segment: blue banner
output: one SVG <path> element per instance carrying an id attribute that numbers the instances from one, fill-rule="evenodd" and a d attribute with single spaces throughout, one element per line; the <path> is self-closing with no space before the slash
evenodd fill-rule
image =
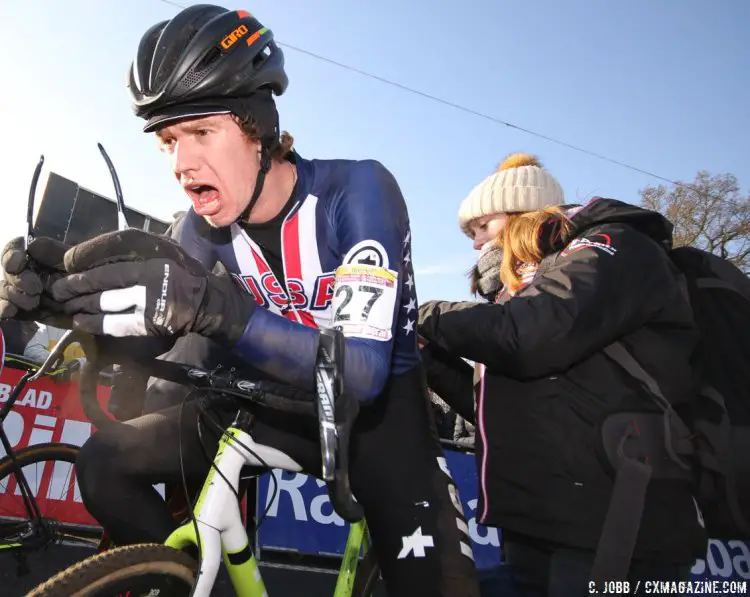
<path id="1" fill-rule="evenodd" d="M 258 514 L 268 511 L 258 531 L 258 540 L 262 558 L 262 549 L 294 550 L 306 554 L 338 556 L 343 553 L 348 533 L 348 526 L 333 510 L 323 481 L 302 474 L 276 470 L 260 478 L 258 486 Z M 445 455 L 449 468 L 459 490 L 467 520 L 476 564 L 480 570 L 501 566 L 500 553 L 500 530 L 477 524 L 475 520 L 478 488 L 475 461 L 472 455 L 446 450 Z M 694 579 L 733 580 L 750 580 L 750 541 L 723 541 L 711 540 L 706 559 L 697 561 L 692 570 Z"/>

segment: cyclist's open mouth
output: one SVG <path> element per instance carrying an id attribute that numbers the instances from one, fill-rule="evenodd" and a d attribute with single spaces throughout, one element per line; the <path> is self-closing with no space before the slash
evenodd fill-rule
<path id="1" fill-rule="evenodd" d="M 213 186 L 205 184 L 197 184 L 185 188 L 191 199 L 195 211 L 198 215 L 205 216 L 211 216 L 216 215 L 220 209 L 220 198 L 219 191 Z"/>

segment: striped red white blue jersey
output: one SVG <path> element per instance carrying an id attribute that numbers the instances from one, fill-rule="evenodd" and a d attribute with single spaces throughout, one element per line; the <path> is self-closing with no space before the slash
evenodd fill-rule
<path id="1" fill-rule="evenodd" d="M 302 387 L 312 387 L 319 327 L 340 327 L 346 337 L 345 386 L 363 402 L 370 402 L 381 394 L 390 376 L 404 373 L 419 363 L 416 330 L 418 307 L 411 253 L 411 235 L 406 204 L 394 176 L 377 161 L 329 160 L 304 160 L 296 155 L 298 178 L 294 204 L 281 226 L 284 280 L 277 280 L 260 247 L 242 226 L 235 224 L 224 229 L 211 229 L 191 208 L 181 225 L 179 243 L 194 257 L 210 268 L 220 261 L 244 291 L 252 293 L 261 309 L 256 309 L 234 350 L 252 365 L 273 376 Z"/>

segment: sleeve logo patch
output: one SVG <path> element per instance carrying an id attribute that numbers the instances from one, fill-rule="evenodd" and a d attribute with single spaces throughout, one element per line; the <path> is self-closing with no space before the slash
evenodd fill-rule
<path id="1" fill-rule="evenodd" d="M 365 240 L 359 242 L 350 249 L 344 257 L 341 265 L 361 265 L 387 269 L 389 268 L 389 261 L 387 253 L 382 244 L 374 240 Z"/>
<path id="2" fill-rule="evenodd" d="M 610 236 L 603 233 L 598 233 L 586 237 L 574 239 L 559 255 L 565 256 L 587 248 L 596 249 L 613 256 L 617 253 L 617 249 L 612 246 Z"/>

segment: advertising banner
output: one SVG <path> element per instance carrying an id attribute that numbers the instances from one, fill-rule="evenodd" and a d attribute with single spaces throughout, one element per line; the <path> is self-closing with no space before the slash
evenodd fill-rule
<path id="1" fill-rule="evenodd" d="M 277 549 L 298 551 L 302 553 L 321 555 L 338 555 L 343 554 L 349 527 L 333 510 L 323 481 L 298 473 L 275 470 L 269 474 L 263 475 L 259 481 L 258 516 L 266 515 L 258 531 L 260 549 Z M 500 537 L 497 529 L 483 527 L 475 522 L 476 499 L 475 476 L 469 455 L 448 451 L 445 458 L 458 487 L 468 521 L 475 561 L 483 568 L 489 568 L 500 564 Z"/>
<path id="2" fill-rule="evenodd" d="M 258 530 L 259 546 L 261 550 L 291 550 L 306 554 L 325 555 L 339 555 L 343 553 L 349 527 L 333 510 L 323 482 L 302 474 L 275 470 L 262 476 L 259 482 L 258 512 L 261 516 L 265 510 L 267 516 Z M 485 527 L 475 522 L 478 488 L 474 455 L 446 450 L 446 460 L 459 491 L 467 519 L 476 565 L 482 570 L 501 565 L 500 542 L 501 533 L 498 529 Z M 718 580 L 750 580 L 750 542 L 737 540 L 731 541 L 711 540 L 706 558 L 696 561 L 692 569 L 694 579 Z"/>
<path id="3" fill-rule="evenodd" d="M 88 420 L 81 407 L 77 380 L 64 381 L 50 377 L 44 377 L 34 382 L 28 383 L 2 424 L 14 451 L 29 446 L 51 442 L 58 442 L 81 446 L 96 429 Z M 70 525 L 99 526 L 86 510 L 82 502 L 74 467 L 68 462 L 47 462 L 24 467 L 24 474 L 37 501 L 43 516 Z M 0 481 L 0 517 L 28 517 L 15 475 Z M 6 366 L 0 375 L 0 404 L 6 402 L 11 392 L 26 371 Z M 110 386 L 98 385 L 99 402 L 105 410 L 110 394 Z M 244 519 L 247 510 L 247 497 L 240 503 Z M 158 484 L 155 489 L 164 496 L 164 484 Z M 0 444 L 0 458 L 5 457 L 5 451 Z"/>
<path id="4" fill-rule="evenodd" d="M 80 446 L 92 435 L 93 427 L 81 409 L 77 381 L 59 381 L 52 377 L 44 377 L 36 381 L 28 383 L 2 424 L 12 447 L 16 450 L 28 446 L 50 442 L 62 442 Z M 25 468 L 24 473 L 38 502 L 43 515 L 70 524 L 97 526 L 96 522 L 88 513 L 82 503 L 73 468 L 70 464 L 60 462 L 39 464 Z M 9 480 L 0 480 L 0 516 L 27 516 L 14 476 Z M 5 402 L 25 371 L 5 366 L 0 377 L 0 404 Z M 99 402 L 105 406 L 109 395 L 109 387 L 99 386 Z M 6 456 L 5 451 L 0 445 L 0 457 Z"/>

